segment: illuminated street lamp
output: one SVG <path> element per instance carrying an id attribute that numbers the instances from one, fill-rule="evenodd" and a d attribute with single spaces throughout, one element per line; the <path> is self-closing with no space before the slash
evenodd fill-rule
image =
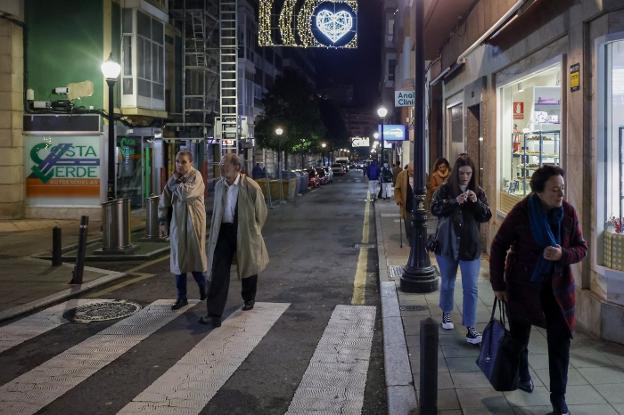
<path id="1" fill-rule="evenodd" d="M 324 141 L 321 145 L 322 151 L 321 150 L 322 156 L 322 166 L 325 166 L 325 150 L 327 146 L 327 145 Z"/>
<path id="2" fill-rule="evenodd" d="M 275 130 L 275 134 L 277 135 L 278 139 L 278 174 L 280 193 L 280 203 L 285 203 L 283 195 L 282 173 L 281 164 L 281 137 L 284 132 L 283 128 L 279 127 L 278 126 Z"/>
<path id="3" fill-rule="evenodd" d="M 385 118 L 388 114 L 388 110 L 383 106 L 382 106 L 377 109 L 377 114 L 381 121 L 381 146 L 380 157 L 381 159 L 380 164 L 383 165 L 384 161 L 384 124 Z"/>
<path id="4" fill-rule="evenodd" d="M 114 108 L 114 86 L 121 72 L 121 66 L 112 59 L 112 52 L 109 57 L 101 66 L 101 70 L 108 85 L 109 96 L 108 101 L 108 167 L 107 190 L 107 197 L 109 200 L 116 198 L 115 183 L 115 143 L 114 120 L 113 116 Z"/>
<path id="5" fill-rule="evenodd" d="M 424 205 L 426 191 L 425 186 L 425 169 L 426 165 L 425 148 L 425 115 L 424 111 L 425 83 L 424 27 L 424 1 L 415 1 L 415 8 L 415 78 L 414 131 L 413 161 L 414 169 L 413 210 L 410 214 L 411 225 L 413 230 L 409 257 L 400 280 L 400 289 L 405 292 L 429 293 L 438 289 L 438 275 L 436 269 L 431 266 L 429 254 L 426 250 L 427 230 L 427 217 Z"/>

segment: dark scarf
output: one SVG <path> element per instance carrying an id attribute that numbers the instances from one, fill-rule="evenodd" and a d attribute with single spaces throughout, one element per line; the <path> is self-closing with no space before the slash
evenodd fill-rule
<path id="1" fill-rule="evenodd" d="M 549 246 L 561 245 L 561 223 L 563 219 L 563 207 L 554 208 L 545 213 L 538 195 L 534 194 L 528 197 L 529 217 L 530 227 L 533 238 L 542 250 Z M 551 275 L 554 267 L 554 261 L 546 260 L 541 254 L 531 276 L 531 282 L 537 283 L 542 282 L 545 276 Z M 557 230 L 553 234 L 553 228 Z"/>

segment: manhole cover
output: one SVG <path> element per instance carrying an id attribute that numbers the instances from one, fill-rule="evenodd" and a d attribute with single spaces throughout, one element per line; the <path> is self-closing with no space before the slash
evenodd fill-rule
<path id="1" fill-rule="evenodd" d="M 403 311 L 422 311 L 427 309 L 427 307 L 426 306 L 418 305 L 403 305 L 405 306 L 400 306 L 400 310 Z"/>
<path id="2" fill-rule="evenodd" d="M 115 301 L 86 304 L 75 308 L 68 317 L 71 320 L 78 322 L 85 323 L 111 320 L 123 318 L 131 315 L 141 309 L 140 305 L 136 303 L 123 300 L 115 300 Z"/>

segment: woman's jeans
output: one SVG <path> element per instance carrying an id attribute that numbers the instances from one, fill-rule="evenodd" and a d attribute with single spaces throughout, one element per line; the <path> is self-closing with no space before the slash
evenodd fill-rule
<path id="1" fill-rule="evenodd" d="M 466 327 L 475 327 L 476 323 L 476 315 L 478 296 L 478 289 L 477 285 L 480 268 L 480 258 L 469 261 L 460 260 L 456 261 L 449 257 L 436 255 L 437 262 L 439 266 L 441 275 L 441 280 L 439 306 L 444 313 L 449 313 L 453 310 L 454 302 L 454 288 L 458 265 L 461 270 L 463 293 L 463 319 L 462 324 Z"/>
<path id="2" fill-rule="evenodd" d="M 187 278 L 186 273 L 182 273 L 184 274 L 176 275 L 177 300 L 187 300 Z M 192 274 L 194 278 L 198 285 L 200 292 L 200 298 L 204 297 L 206 292 L 206 281 L 203 273 L 194 271 Z"/>

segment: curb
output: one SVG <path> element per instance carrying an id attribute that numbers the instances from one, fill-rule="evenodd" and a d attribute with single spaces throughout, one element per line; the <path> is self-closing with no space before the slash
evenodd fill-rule
<path id="1" fill-rule="evenodd" d="M 0 313 L 0 322 L 8 320 L 61 301 L 77 296 L 77 295 L 125 277 L 129 275 L 124 272 L 113 272 L 97 268 L 85 266 L 85 270 L 104 273 L 105 275 L 94 280 L 60 291 L 56 293 L 25 304 L 8 309 Z"/>
<path id="2" fill-rule="evenodd" d="M 383 242 L 383 234 L 381 224 L 381 218 L 375 208 L 375 221 L 377 240 L 379 274 L 383 329 L 384 357 L 384 366 L 389 415 L 410 415 L 417 407 L 416 391 L 414 387 L 410 363 L 408 355 L 404 329 L 400 312 L 396 285 L 395 281 L 388 281 L 388 270 Z"/>

